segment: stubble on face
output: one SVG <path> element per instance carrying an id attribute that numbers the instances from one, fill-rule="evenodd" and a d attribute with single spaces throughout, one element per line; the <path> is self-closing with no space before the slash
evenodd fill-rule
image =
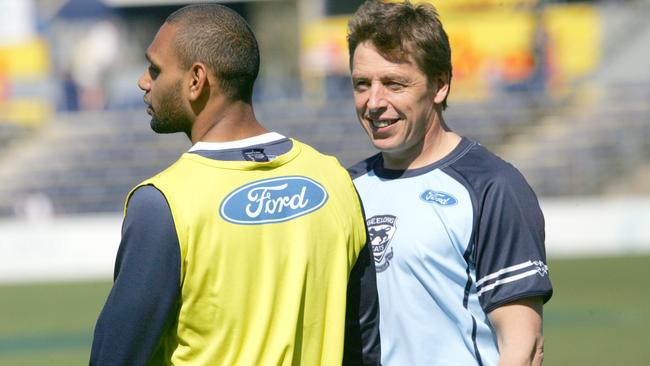
<path id="1" fill-rule="evenodd" d="M 189 134 L 191 127 L 191 121 L 183 110 L 183 106 L 181 94 L 181 81 L 177 81 L 174 86 L 161 96 L 159 101 L 157 110 L 153 110 L 150 126 L 153 131 L 160 134 L 164 134 L 182 132 Z"/>

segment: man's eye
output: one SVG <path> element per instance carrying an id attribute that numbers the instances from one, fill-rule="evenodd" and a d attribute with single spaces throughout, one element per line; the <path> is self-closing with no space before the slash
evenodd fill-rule
<path id="1" fill-rule="evenodd" d="M 368 89 L 368 83 L 365 81 L 355 81 L 353 85 L 355 90 L 358 91 L 363 91 Z"/>
<path id="2" fill-rule="evenodd" d="M 160 72 L 158 68 L 152 65 L 151 64 L 148 68 L 148 71 L 150 75 L 152 78 L 156 78 L 159 74 Z"/>
<path id="3" fill-rule="evenodd" d="M 387 88 L 394 91 L 403 89 L 404 88 L 404 84 L 397 82 L 387 82 L 386 85 Z"/>

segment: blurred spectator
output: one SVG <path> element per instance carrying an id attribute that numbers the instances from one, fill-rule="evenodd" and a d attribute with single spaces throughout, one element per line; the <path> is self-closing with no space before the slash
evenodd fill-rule
<path id="1" fill-rule="evenodd" d="M 66 96 L 74 97 L 78 90 L 78 105 L 80 109 L 103 109 L 105 104 L 105 90 L 111 68 L 116 60 L 119 47 L 119 34 L 117 28 L 113 22 L 106 20 L 102 20 L 92 25 L 88 31 L 74 47 L 71 62 L 71 81 L 74 85 L 69 85 L 67 79 L 65 84 Z"/>
<path id="2" fill-rule="evenodd" d="M 64 105 L 64 109 L 67 111 L 75 111 L 79 110 L 79 89 L 77 84 L 73 78 L 69 70 L 66 70 L 63 75 L 63 79 Z"/>

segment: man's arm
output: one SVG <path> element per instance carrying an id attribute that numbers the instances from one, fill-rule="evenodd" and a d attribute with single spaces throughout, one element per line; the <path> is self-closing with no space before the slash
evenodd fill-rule
<path id="1" fill-rule="evenodd" d="M 376 282 L 376 274 L 373 257 L 370 249 L 370 244 L 366 244 L 360 253 L 356 263 L 351 272 L 348 284 L 345 339 L 343 365 L 347 366 L 358 365 L 370 366 L 379 365 L 381 356 L 380 347 L 379 322 L 379 306 Z"/>
<path id="2" fill-rule="evenodd" d="M 499 365 L 537 365 L 541 364 L 543 340 L 542 333 L 542 304 L 550 299 L 553 291 L 546 264 L 544 218 L 535 194 L 520 173 L 510 165 L 495 165 L 498 174 L 486 184 L 485 189 L 481 195 L 483 202 L 478 226 L 475 259 L 477 280 L 476 284 L 480 302 L 494 328 L 500 355 Z"/>
<path id="3" fill-rule="evenodd" d="M 130 198 L 122 230 L 122 238 L 115 265 L 114 284 L 96 325 L 90 359 L 90 365 L 131 366 L 144 365 L 151 359 L 159 344 L 160 337 L 173 320 L 180 290 L 180 248 L 169 206 L 162 193 L 152 186 L 145 186 L 136 190 Z"/>
<path id="4" fill-rule="evenodd" d="M 530 365 L 538 366 L 542 364 L 543 356 L 543 345 L 544 341 L 542 333 L 543 303 L 542 297 L 528 297 L 505 304 L 496 308 L 489 313 L 489 318 L 495 330 L 500 354 L 499 366 Z"/>

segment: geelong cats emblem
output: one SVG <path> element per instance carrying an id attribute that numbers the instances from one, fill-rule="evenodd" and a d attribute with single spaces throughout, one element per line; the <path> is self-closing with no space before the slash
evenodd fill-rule
<path id="1" fill-rule="evenodd" d="M 367 219 L 368 230 L 377 272 L 382 272 L 388 268 L 393 257 L 393 248 L 389 245 L 396 231 L 396 217 L 391 215 L 378 215 Z"/>

